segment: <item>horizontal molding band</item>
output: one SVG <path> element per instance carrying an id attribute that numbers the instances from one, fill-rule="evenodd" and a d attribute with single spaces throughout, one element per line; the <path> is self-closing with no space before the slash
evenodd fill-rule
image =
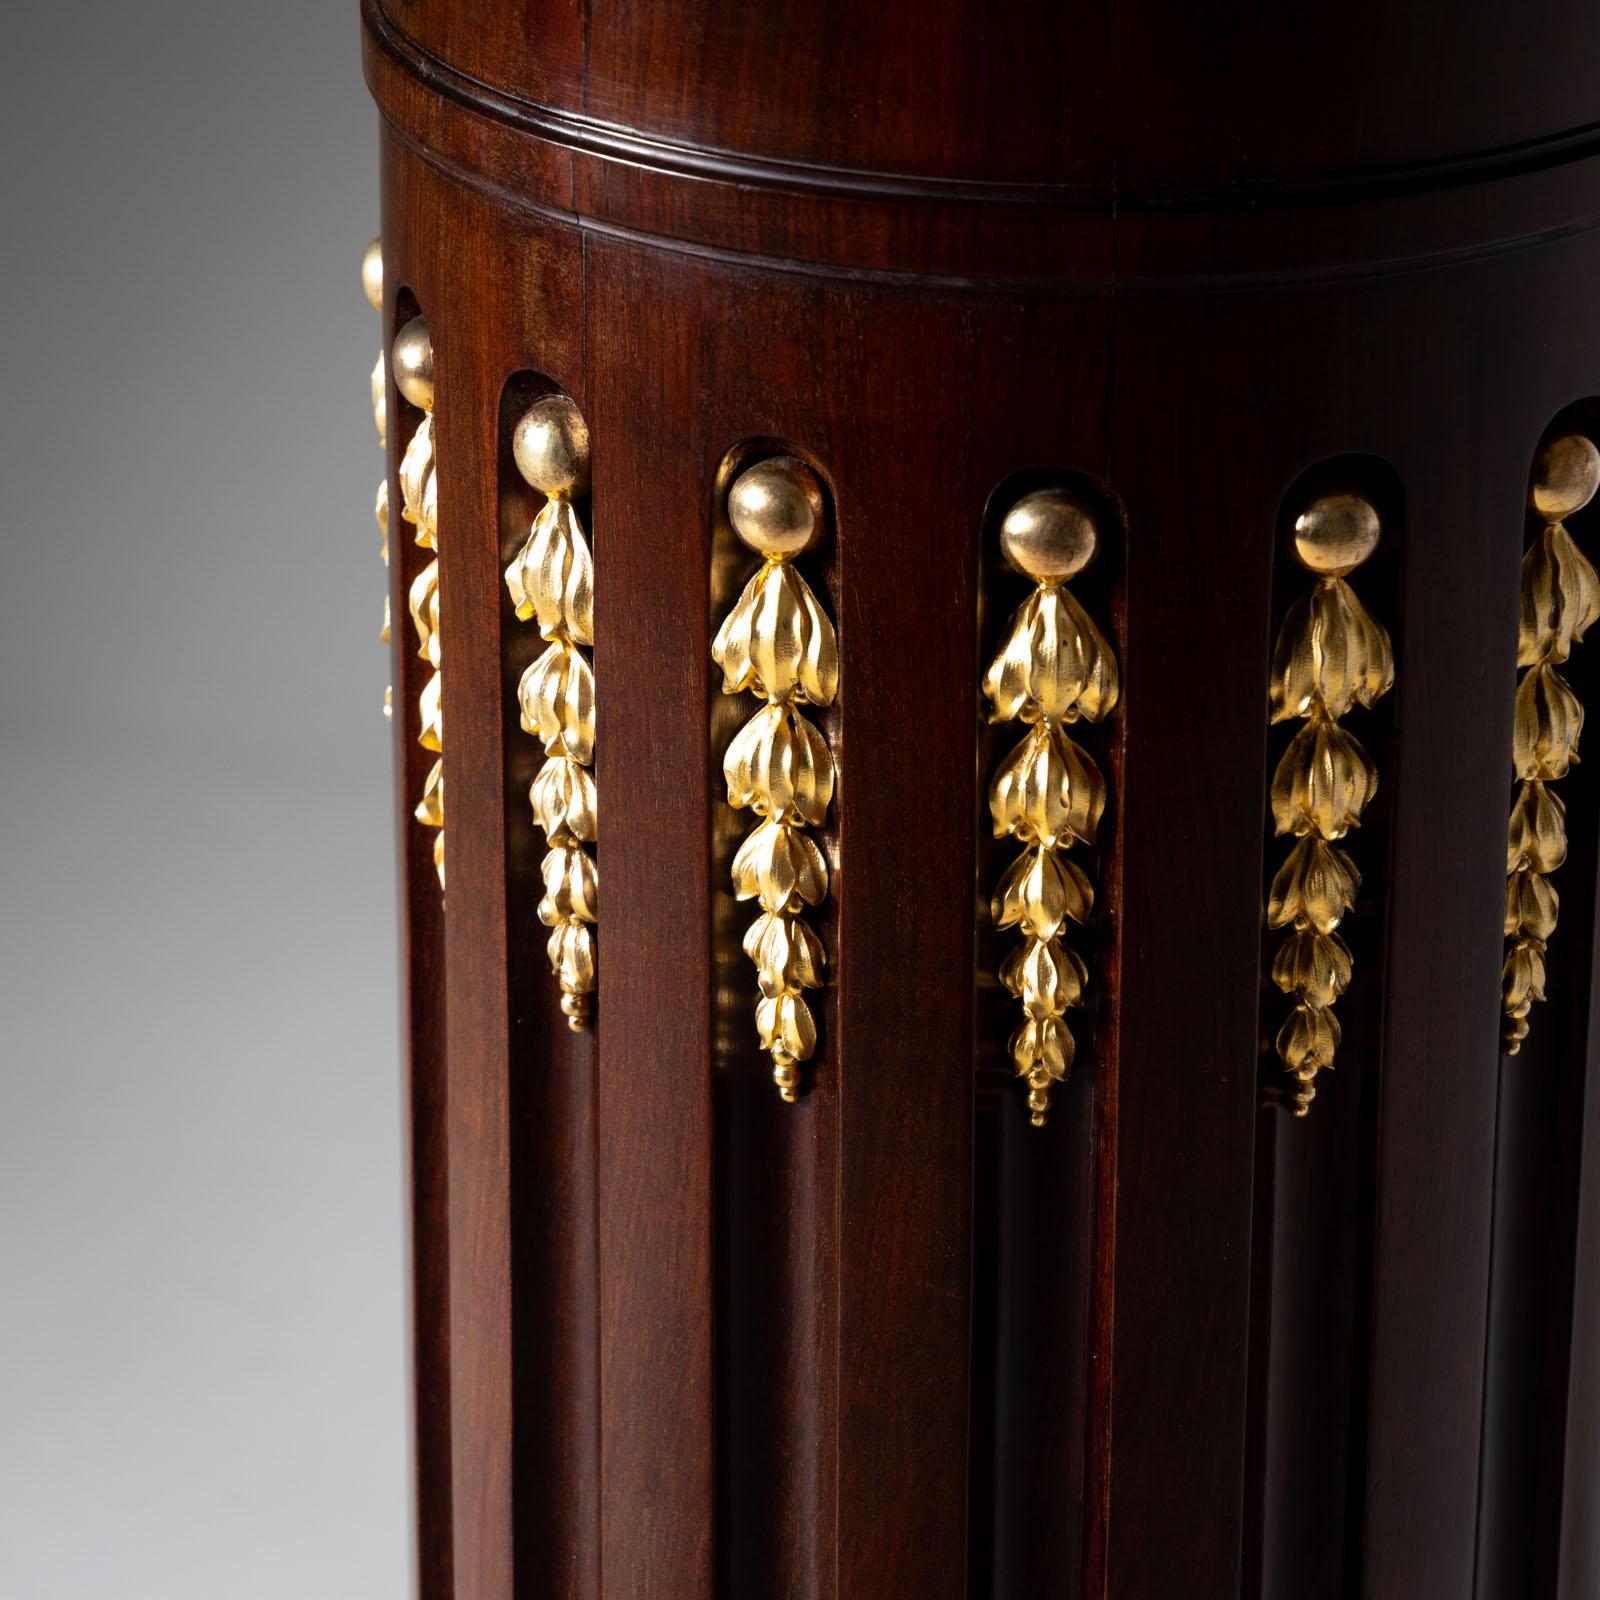
<path id="1" fill-rule="evenodd" d="M 1226 185 L 1162 186 L 1076 184 L 1023 184 L 805 164 L 653 136 L 633 129 L 527 101 L 469 77 L 417 43 L 386 14 L 381 0 L 363 0 L 363 13 L 372 36 L 408 73 L 447 99 L 485 117 L 559 146 L 687 177 L 802 193 L 881 200 L 944 202 L 1009 207 L 1049 207 L 1104 213 L 1300 207 L 1416 193 L 1496 181 L 1600 155 L 1600 122 L 1516 144 L 1425 163 L 1289 179 L 1242 179 Z"/>
<path id="2" fill-rule="evenodd" d="M 1038 188 L 884 178 L 885 189 L 829 187 L 854 176 L 778 165 L 747 164 L 600 130 L 580 118 L 558 116 L 484 89 L 419 49 L 390 25 L 378 0 L 363 0 L 366 81 L 393 136 L 452 179 L 524 211 L 642 246 L 772 271 L 953 293 L 1242 292 L 1441 269 L 1558 245 L 1600 223 L 1600 131 L 1548 142 L 1497 163 L 1455 164 L 1456 182 L 1364 192 L 1352 182 L 1313 191 L 1276 187 L 1270 204 L 1242 190 L 1186 194 L 1180 203 L 1138 205 L 1127 194 Z"/>

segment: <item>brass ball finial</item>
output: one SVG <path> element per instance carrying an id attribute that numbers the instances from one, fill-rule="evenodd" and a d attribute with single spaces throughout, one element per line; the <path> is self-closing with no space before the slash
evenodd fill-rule
<path id="1" fill-rule="evenodd" d="M 1339 578 L 1364 562 L 1376 548 L 1381 530 L 1378 512 L 1366 498 L 1349 492 L 1320 496 L 1297 517 L 1294 524 L 1294 547 L 1299 560 L 1306 568 L 1322 577 Z"/>
<path id="2" fill-rule="evenodd" d="M 1584 508 L 1600 488 L 1600 451 L 1588 437 L 1569 433 L 1550 441 L 1539 453 L 1530 490 L 1530 503 L 1535 512 L 1547 521 L 1558 521 Z"/>
<path id="3" fill-rule="evenodd" d="M 784 456 L 763 460 L 740 474 L 729 491 L 728 514 L 737 535 L 748 547 L 771 560 L 785 560 L 798 555 L 815 544 L 822 531 L 824 504 L 820 483 L 809 467 L 795 458 Z"/>
<path id="4" fill-rule="evenodd" d="M 375 237 L 366 249 L 362 263 L 362 283 L 365 296 L 374 310 L 381 310 L 383 298 L 383 269 L 381 239 Z"/>
<path id="5" fill-rule="evenodd" d="M 434 366 L 432 346 L 425 320 L 419 315 L 409 320 L 395 337 L 392 356 L 392 366 L 397 387 L 404 398 L 413 405 L 425 411 L 432 411 L 434 403 Z"/>
<path id="6" fill-rule="evenodd" d="M 528 483 L 552 500 L 577 499 L 589 491 L 590 479 L 590 440 L 586 422 L 574 401 L 563 395 L 549 395 L 535 402 L 516 423 L 512 440 L 512 451 L 516 466 Z"/>
<path id="7" fill-rule="evenodd" d="M 1024 495 L 1008 511 L 1001 526 L 1000 545 L 1005 558 L 1016 570 L 1040 583 L 1053 584 L 1070 579 L 1086 568 L 1096 552 L 1098 539 L 1093 513 L 1083 501 L 1061 488 L 1047 488 Z"/>

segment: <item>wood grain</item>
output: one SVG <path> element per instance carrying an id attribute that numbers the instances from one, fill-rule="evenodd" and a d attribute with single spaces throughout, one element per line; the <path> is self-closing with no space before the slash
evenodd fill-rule
<path id="1" fill-rule="evenodd" d="M 1600 392 L 1600 332 L 1587 312 L 1600 256 L 1598 20 L 1573 5 L 1465 6 L 1444 31 L 1426 6 L 1346 7 L 1285 70 L 1283 17 L 1135 9 L 821 8 L 364 0 L 367 75 L 382 114 L 390 323 L 414 302 L 430 319 L 439 367 L 450 893 L 442 916 L 414 804 L 416 662 L 400 636 L 397 675 L 422 1600 L 1079 1597 L 1292 1600 L 1587 1595 L 1598 1560 L 1586 1514 L 1600 1470 L 1593 967 L 1599 822 L 1589 779 L 1575 781 L 1557 984 L 1518 1063 L 1500 1063 L 1496 1019 L 1522 497 L 1532 453 L 1554 417 Z M 1086 738 L 1111 780 L 1078 1063 L 1042 1135 L 1028 1128 L 1003 1052 L 1012 1021 L 985 907 L 998 868 L 981 787 L 1006 738 L 980 721 L 979 671 L 1017 588 L 993 548 L 1008 498 L 1065 474 L 1103 496 L 1110 538 L 1083 591 L 1123 661 L 1123 706 Z M 719 763 L 730 720 L 708 654 L 738 556 L 718 510 L 736 465 L 780 449 L 805 455 L 829 487 L 830 533 L 806 570 L 839 625 L 841 694 L 820 721 L 838 757 L 820 1045 L 798 1106 L 780 1105 L 756 1045 Z M 1342 1054 L 1303 1124 L 1261 1106 L 1282 997 L 1265 982 L 1271 638 L 1303 578 L 1287 553 L 1293 496 L 1337 468 L 1380 484 L 1388 532 L 1357 585 L 1395 637 L 1397 689 L 1357 730 L 1380 764 L 1380 795 L 1351 847 L 1363 874 Z M 526 788 L 537 756 L 510 698 L 534 641 L 511 614 L 499 573 L 537 506 L 506 454 L 517 405 L 553 388 L 578 400 L 594 437 L 601 985 L 594 1036 L 567 1034 L 544 963 Z M 397 539 L 396 615 L 417 554 Z"/>

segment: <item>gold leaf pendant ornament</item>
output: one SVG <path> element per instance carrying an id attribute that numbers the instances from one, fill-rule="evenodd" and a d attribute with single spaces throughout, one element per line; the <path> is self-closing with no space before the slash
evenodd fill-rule
<path id="1" fill-rule="evenodd" d="M 1332 1066 L 1341 1036 L 1333 1007 L 1352 979 L 1351 953 L 1336 930 L 1354 903 L 1361 878 L 1349 854 L 1336 843 L 1357 825 L 1377 791 L 1378 769 L 1360 743 L 1339 722 L 1355 706 L 1370 707 L 1392 687 L 1395 667 L 1389 638 L 1343 579 L 1375 550 L 1381 528 L 1376 510 L 1360 495 L 1342 494 L 1318 498 L 1294 524 L 1296 556 L 1319 580 L 1290 608 L 1275 647 L 1270 690 L 1271 721 L 1304 720 L 1277 764 L 1270 791 L 1275 834 L 1296 839 L 1270 887 L 1266 917 L 1269 928 L 1287 930 L 1271 965 L 1272 982 L 1294 1002 L 1275 1039 L 1276 1052 L 1295 1085 L 1290 1097 L 1296 1117 L 1308 1114 L 1317 1073 Z"/>
<path id="2" fill-rule="evenodd" d="M 552 395 L 535 402 L 519 419 L 512 437 L 513 458 L 522 477 L 546 498 L 521 551 L 506 569 L 505 579 L 517 618 L 536 622 L 547 647 L 524 672 L 517 689 L 522 729 L 541 741 L 546 757 L 530 788 L 530 803 L 549 847 L 541 868 L 545 891 L 538 905 L 539 920 L 550 928 L 547 950 L 569 1029 L 580 1032 L 590 1026 L 597 976 L 598 869 L 590 849 L 597 839 L 596 788 L 594 777 L 595 701 L 592 668 L 583 648 L 593 645 L 593 566 L 590 548 L 573 502 L 589 493 L 590 449 L 588 429 L 576 405 L 565 396 Z"/>
<path id="3" fill-rule="evenodd" d="M 1005 871 L 990 906 L 997 929 L 1018 929 L 1024 941 L 1006 956 L 999 970 L 1000 983 L 1022 1004 L 1024 1021 L 1009 1041 L 1016 1074 L 1028 1082 L 1027 1104 L 1033 1126 L 1045 1125 L 1052 1086 L 1065 1080 L 1075 1055 L 1075 1042 L 1065 1020 L 1068 1009 L 1082 1004 L 1089 977 L 1085 962 L 1062 938 L 1068 922 L 1085 923 L 1093 909 L 1094 888 L 1086 872 L 1065 854 L 1071 847 L 1094 845 L 1107 796 L 1104 778 L 1090 756 L 1070 738 L 1066 728 L 1078 721 L 1098 722 L 1112 713 L 1121 692 L 1116 662 L 1109 642 L 1064 585 L 1090 564 L 1099 539 L 1091 510 L 1062 489 L 1046 489 L 1026 495 L 1011 508 L 1002 524 L 999 544 L 1009 564 L 1037 585 L 1010 620 L 1001 647 L 982 680 L 991 723 L 1020 720 L 1029 728 L 989 781 L 989 803 L 995 838 L 1014 837 L 1024 849 Z"/>
<path id="4" fill-rule="evenodd" d="M 362 264 L 363 291 L 372 308 L 381 313 L 383 306 L 383 266 L 380 239 L 374 238 L 365 251 Z M 370 377 L 370 393 L 375 423 L 381 448 L 387 449 L 386 386 L 386 353 L 381 347 Z M 378 487 L 375 505 L 375 515 L 380 534 L 380 554 L 385 568 L 389 563 L 389 481 L 386 473 Z M 387 645 L 391 640 L 390 601 L 386 585 L 383 604 L 383 620 L 380 632 L 380 643 Z M 393 718 L 393 694 L 392 685 L 385 689 L 383 711 L 385 718 Z"/>
<path id="5" fill-rule="evenodd" d="M 804 911 L 819 906 L 828 894 L 828 871 L 821 849 L 805 830 L 823 826 L 835 785 L 835 764 L 828 743 L 801 708 L 831 706 L 838 690 L 839 662 L 834 626 L 792 561 L 819 541 L 825 511 L 820 484 L 810 469 L 795 458 L 779 457 L 758 463 L 737 477 L 728 496 L 728 517 L 741 542 L 765 559 L 717 630 L 711 657 L 722 672 L 724 694 L 754 693 L 766 702 L 729 743 L 723 762 L 729 805 L 753 810 L 761 820 L 739 848 L 731 868 L 737 900 L 756 900 L 761 912 L 746 933 L 742 948 L 757 967 L 760 993 L 756 1017 L 759 1041 L 773 1060 L 773 1080 L 786 1103 L 797 1099 L 801 1065 L 816 1051 L 816 1023 L 804 991 L 821 987 L 828 958 L 822 939 L 804 920 Z"/>
<path id="6" fill-rule="evenodd" d="M 1549 877 L 1566 859 L 1565 806 L 1550 787 L 1576 762 L 1584 709 L 1558 669 L 1600 617 L 1600 578 L 1566 531 L 1563 520 L 1587 506 L 1600 486 L 1600 450 L 1582 435 L 1564 435 L 1541 450 L 1530 491 L 1530 507 L 1543 524 L 1524 555 L 1521 571 L 1518 666 L 1526 669 L 1517 687 L 1513 730 L 1513 769 L 1518 785 L 1510 814 L 1504 932 L 1508 941 L 1502 974 L 1503 1050 L 1515 1056 L 1528 1032 L 1530 1008 L 1545 997 L 1545 953 L 1557 922 L 1558 898 Z"/>
<path id="7" fill-rule="evenodd" d="M 409 320 L 395 337 L 392 358 L 396 386 L 405 399 L 424 413 L 403 455 L 399 476 L 402 494 L 402 517 L 416 528 L 416 544 L 437 553 L 437 486 L 433 438 L 434 370 L 431 342 L 423 317 Z M 414 813 L 418 822 L 437 831 L 432 854 L 442 889 L 445 882 L 444 835 L 444 779 L 442 753 L 442 681 L 440 673 L 439 568 L 436 554 L 414 578 L 409 595 L 409 608 L 418 639 L 418 654 L 434 669 L 419 695 L 420 744 L 438 757 L 426 778 L 423 795 Z"/>

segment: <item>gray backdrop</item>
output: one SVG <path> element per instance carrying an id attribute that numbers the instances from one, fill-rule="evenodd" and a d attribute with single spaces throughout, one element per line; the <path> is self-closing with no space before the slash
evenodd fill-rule
<path id="1" fill-rule="evenodd" d="M 376 225 L 376 117 L 361 80 L 356 0 L 14 0 L 6 15 L 0 275 L 6 317 L 0 441 L 0 1289 L 0 1595 L 9 1600 L 401 1597 L 408 1581 L 404 1295 L 388 726 L 379 713 L 387 663 L 376 639 L 383 581 L 369 504 L 382 467 L 366 398 L 379 324 L 359 292 L 359 258 Z"/>

